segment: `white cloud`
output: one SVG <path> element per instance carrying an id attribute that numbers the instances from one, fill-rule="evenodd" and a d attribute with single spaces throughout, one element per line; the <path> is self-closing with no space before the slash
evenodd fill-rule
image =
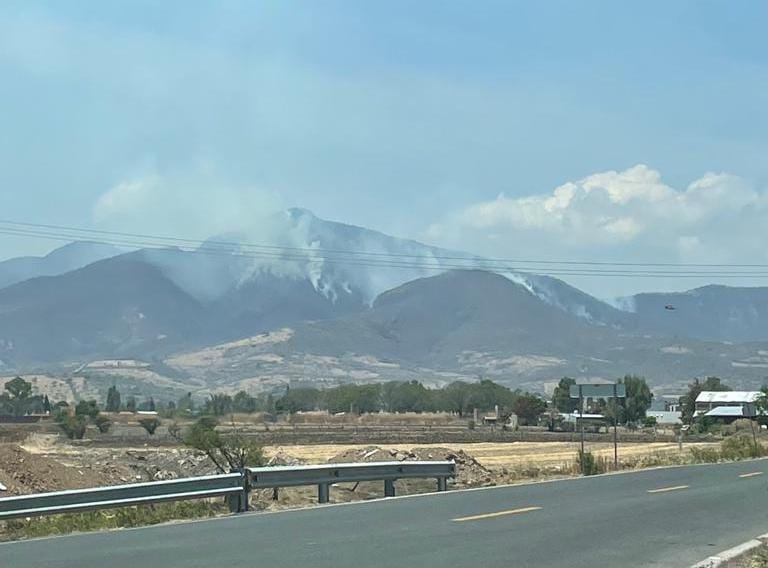
<path id="1" fill-rule="evenodd" d="M 101 195 L 94 206 L 94 217 L 97 222 L 105 221 L 117 216 L 135 214 L 151 200 L 153 196 L 152 192 L 153 188 L 157 190 L 159 181 L 155 176 L 142 179 L 120 182 Z"/>
<path id="2" fill-rule="evenodd" d="M 573 182 L 568 182 L 546 193 L 514 198 L 503 194 L 492 200 L 473 204 L 433 225 L 427 230 L 427 238 L 446 246 L 468 249 L 493 257 L 510 257 L 528 259 L 632 261 L 639 262 L 768 263 L 768 195 L 754 188 L 744 179 L 726 173 L 708 173 L 693 181 L 684 188 L 675 188 L 663 181 L 660 172 L 641 164 L 622 171 L 599 172 Z M 575 282 L 606 294 L 627 292 L 631 288 L 649 287 L 647 281 L 640 284 L 604 280 L 599 283 Z M 672 288 L 686 288 L 699 283 L 688 280 L 673 283 Z"/>
<path id="3" fill-rule="evenodd" d="M 119 182 L 98 197 L 93 207 L 93 220 L 99 226 L 115 230 L 177 236 L 202 240 L 217 234 L 239 231 L 250 231 L 265 217 L 284 207 L 277 193 L 260 188 L 246 187 L 226 187 L 215 181 L 215 176 L 206 176 L 204 169 L 183 177 L 152 174 Z"/>

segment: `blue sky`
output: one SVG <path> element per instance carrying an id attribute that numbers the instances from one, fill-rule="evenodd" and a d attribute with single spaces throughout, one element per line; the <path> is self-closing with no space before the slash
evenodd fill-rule
<path id="1" fill-rule="evenodd" d="M 0 4 L 0 218 L 199 237 L 249 222 L 263 211 L 302 205 L 323 217 L 498 257 L 624 259 L 682 262 L 768 262 L 762 243 L 768 222 L 764 191 L 768 184 L 768 50 L 763 36 L 768 4 L 759 1 L 573 2 L 332 2 L 34 2 L 27 0 Z M 0 237 L 0 258 L 47 251 L 51 243 Z M 628 292 L 633 283 L 573 281 L 601 295 Z M 576 189 L 565 205 L 551 206 L 557 188 L 571 183 Z M 678 288 L 696 283 L 661 281 L 643 287 Z M 744 218 L 757 225 L 744 232 Z"/>

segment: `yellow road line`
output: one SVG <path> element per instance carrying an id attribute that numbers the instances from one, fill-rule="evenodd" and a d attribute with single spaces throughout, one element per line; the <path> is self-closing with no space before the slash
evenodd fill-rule
<path id="1" fill-rule="evenodd" d="M 757 471 L 755 472 L 747 473 L 739 475 L 738 477 L 741 478 L 746 478 L 761 475 L 764 473 L 761 471 Z"/>
<path id="2" fill-rule="evenodd" d="M 516 514 L 539 510 L 543 507 L 534 506 L 515 509 L 505 510 L 489 513 L 451 519 L 452 521 L 457 522 L 471 521 Z"/>
<path id="3" fill-rule="evenodd" d="M 646 491 L 649 493 L 658 493 L 679 490 L 686 489 L 690 486 L 686 485 L 682 485 L 678 486 L 675 486 L 656 489 Z"/>

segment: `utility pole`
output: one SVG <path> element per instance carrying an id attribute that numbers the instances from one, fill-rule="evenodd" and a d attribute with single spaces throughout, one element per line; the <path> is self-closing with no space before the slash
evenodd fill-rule
<path id="1" fill-rule="evenodd" d="M 579 385 L 579 418 L 581 429 L 581 462 L 582 476 L 585 472 L 585 465 L 584 446 L 585 442 L 584 435 L 583 410 L 583 390 L 582 385 Z"/>
<path id="2" fill-rule="evenodd" d="M 618 472 L 618 463 L 617 434 L 618 412 L 618 399 L 617 386 L 614 382 L 613 388 L 614 404 L 614 470 Z"/>

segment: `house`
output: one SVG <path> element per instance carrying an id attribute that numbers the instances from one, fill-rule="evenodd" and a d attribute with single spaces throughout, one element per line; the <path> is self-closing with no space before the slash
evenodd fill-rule
<path id="1" fill-rule="evenodd" d="M 672 424 L 680 424 L 682 423 L 680 411 L 659 410 L 646 410 L 646 416 L 655 418 L 657 424 L 661 425 Z"/>
<path id="2" fill-rule="evenodd" d="M 753 418 L 762 413 L 758 411 L 756 404 L 763 394 L 759 391 L 703 391 L 696 397 L 694 417 L 707 416 L 729 420 L 734 420 L 740 418 Z"/>

